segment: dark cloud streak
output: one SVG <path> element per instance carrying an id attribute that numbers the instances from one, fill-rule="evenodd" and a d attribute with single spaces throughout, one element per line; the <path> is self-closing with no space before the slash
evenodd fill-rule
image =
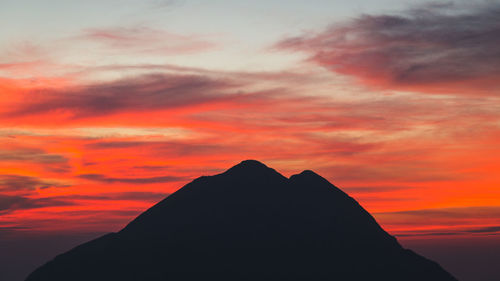
<path id="1" fill-rule="evenodd" d="M 58 90 L 41 90 L 31 93 L 39 98 L 33 98 L 34 102 L 28 102 L 7 114 L 10 117 L 29 115 L 59 111 L 68 111 L 76 118 L 100 116 L 127 111 L 138 112 L 176 108 L 226 100 L 228 99 L 224 93 L 236 86 L 236 83 L 220 78 L 210 78 L 205 76 L 195 75 L 152 74 L 115 81 L 99 83 L 72 89 Z"/>
<path id="2" fill-rule="evenodd" d="M 0 161 L 28 161 L 37 163 L 46 164 L 66 163 L 69 160 L 63 156 L 56 154 L 51 154 L 47 153 L 40 149 L 32 148 L 34 149 L 22 149 L 4 150 L 0 150 Z"/>
<path id="3" fill-rule="evenodd" d="M 79 178 L 105 183 L 117 183 L 140 184 L 162 183 L 169 182 L 176 182 L 185 180 L 187 179 L 183 177 L 171 176 L 159 176 L 155 177 L 137 178 L 125 178 L 109 177 L 105 175 L 99 174 L 84 174 L 79 176 Z"/>
<path id="4" fill-rule="evenodd" d="M 157 155 L 171 155 L 184 156 L 213 154 L 227 152 L 236 148 L 230 145 L 215 144 L 201 141 L 191 142 L 169 141 L 128 141 L 112 140 L 110 141 L 100 141 L 87 144 L 85 148 L 96 149 L 123 149 L 139 147 L 142 148 L 149 148 Z"/>
<path id="5" fill-rule="evenodd" d="M 0 191 L 30 191 L 38 189 L 36 188 L 44 189 L 52 187 L 68 187 L 69 185 L 46 180 L 35 177 L 18 175 L 0 175 Z"/>
<path id="6" fill-rule="evenodd" d="M 451 229 L 446 231 L 436 232 L 431 231 L 427 231 L 408 233 L 399 233 L 394 236 L 401 237 L 407 237 L 430 236 L 450 236 L 465 235 L 472 234 L 495 235 L 500 235 L 500 226 L 488 226 L 486 227 L 467 228 L 459 229 Z"/>
<path id="7" fill-rule="evenodd" d="M 16 210 L 32 209 L 37 208 L 49 207 L 60 206 L 66 206 L 75 205 L 75 203 L 66 200 L 62 200 L 58 198 L 31 198 L 23 196 L 0 195 L 0 215 Z"/>
<path id="8" fill-rule="evenodd" d="M 170 195 L 169 193 L 149 192 L 131 191 L 133 192 L 126 192 L 104 193 L 97 195 L 78 195 L 78 194 L 62 196 L 57 196 L 42 198 L 32 198 L 27 196 L 7 195 L 0 194 L 0 215 L 19 210 L 34 209 L 39 208 L 63 206 L 73 206 L 82 204 L 82 201 L 90 200 L 107 201 L 137 201 L 156 202 L 161 200 Z"/>
<path id="9" fill-rule="evenodd" d="M 486 218 L 500 218 L 500 206 L 475 206 L 473 207 L 467 207 L 445 208 L 428 209 L 414 210 L 403 211 L 397 212 L 377 213 L 377 215 L 388 215 L 405 216 L 405 217 L 409 216 L 417 218 L 417 217 L 426 218 L 458 218 L 462 219 L 469 218 L 473 219 Z"/>

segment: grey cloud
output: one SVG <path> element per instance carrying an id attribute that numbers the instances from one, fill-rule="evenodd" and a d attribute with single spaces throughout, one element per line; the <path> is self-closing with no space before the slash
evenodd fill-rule
<path id="1" fill-rule="evenodd" d="M 486 227 L 467 228 L 457 229 L 452 229 L 438 232 L 428 231 L 422 231 L 414 233 L 404 233 L 404 232 L 396 234 L 395 236 L 400 237 L 407 237 L 430 236 L 450 236 L 463 235 L 472 234 L 495 235 L 500 235 L 500 226 L 488 226 Z"/>
<path id="2" fill-rule="evenodd" d="M 71 200 L 120 200 L 143 201 L 156 201 L 164 198 L 170 195 L 170 193 L 151 192 L 139 191 L 133 191 L 129 192 L 122 192 L 106 193 L 102 193 L 98 195 L 72 195 L 61 197 L 56 197 L 60 199 Z"/>
<path id="3" fill-rule="evenodd" d="M 58 206 L 62 206 L 75 205 L 71 201 L 62 200 L 58 198 L 31 198 L 23 196 L 19 196 L 3 195 L 0 194 L 0 214 L 7 213 L 16 210 L 29 209 L 47 207 Z"/>
<path id="4" fill-rule="evenodd" d="M 160 154 L 171 155 L 194 155 L 218 153 L 226 151 L 231 151 L 234 147 L 226 145 L 216 144 L 212 144 L 200 141 L 196 142 L 163 141 L 98 141 L 86 145 L 87 148 L 94 149 L 107 149 L 139 147 L 144 147 L 149 148 Z"/>
<path id="5" fill-rule="evenodd" d="M 372 193 L 387 192 L 401 190 L 403 190 L 414 189 L 418 187 L 406 186 L 350 186 L 352 187 L 347 186 L 342 189 L 349 193 L 351 192 L 354 193 Z"/>
<path id="6" fill-rule="evenodd" d="M 67 187 L 70 185 L 60 183 L 53 181 L 46 180 L 35 177 L 18 175 L 0 175 L 0 191 L 27 191 L 34 190 L 38 188 L 43 189 L 53 187 Z"/>
<path id="7" fill-rule="evenodd" d="M 470 4 L 469 9 L 464 9 L 459 5 L 449 4 L 429 4 L 410 9 L 399 14 L 363 15 L 349 22 L 333 25 L 324 31 L 314 35 L 306 35 L 285 39 L 277 44 L 277 48 L 306 51 L 312 54 L 311 60 L 333 71 L 357 77 L 367 84 L 389 88 L 411 88 L 427 92 L 456 92 L 460 93 L 481 92 L 487 94 L 496 94 L 500 93 L 496 80 L 500 73 L 500 7 L 500 3 L 489 2 L 488 4 L 474 5 Z"/>
<path id="8" fill-rule="evenodd" d="M 18 116 L 35 114 L 58 110 L 70 111 L 75 118 L 99 116 L 127 111 L 137 112 L 153 110 L 169 109 L 230 99 L 224 93 L 236 86 L 235 83 L 225 80 L 196 75 L 151 74 L 142 76 L 97 84 L 61 91 L 57 90 L 39 90 L 40 98 L 33 102 L 29 102 L 7 114 L 11 116 Z"/>
<path id="9" fill-rule="evenodd" d="M 455 218 L 466 219 L 464 218 L 477 219 L 496 218 L 500 218 L 500 206 L 476 206 L 472 207 L 467 207 L 445 208 L 428 209 L 412 210 L 396 212 L 378 213 L 376 215 L 388 215 L 392 216 L 396 215 L 409 216 L 424 218 L 451 218 L 451 219 Z"/>
<path id="10" fill-rule="evenodd" d="M 105 193 L 97 195 L 78 195 L 56 196 L 44 198 L 31 198 L 27 196 L 9 195 L 0 194 L 0 215 L 14 211 L 57 206 L 69 206 L 78 205 L 80 200 L 92 200 L 119 201 L 123 200 L 130 201 L 139 201 L 156 202 L 170 195 L 169 193 L 133 191 L 131 192 L 125 192 Z"/>
<path id="11" fill-rule="evenodd" d="M 40 149 L 33 149 L 22 149 L 4 150 L 0 150 L 0 161 L 28 161 L 37 163 L 48 164 L 65 163 L 69 160 L 62 155 L 54 154 L 47 153 Z"/>

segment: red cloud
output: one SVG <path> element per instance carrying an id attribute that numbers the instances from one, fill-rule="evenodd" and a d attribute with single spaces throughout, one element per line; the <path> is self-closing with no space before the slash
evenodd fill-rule
<path id="1" fill-rule="evenodd" d="M 500 194 L 490 188 L 500 181 L 496 172 L 500 164 L 494 156 L 500 153 L 497 145 L 500 134 L 498 129 L 499 111 L 489 102 L 495 98 L 450 97 L 410 94 L 376 97 L 365 95 L 355 98 L 332 98 L 328 96 L 310 96 L 301 86 L 311 89 L 326 87 L 307 74 L 289 73 L 224 73 L 205 70 L 152 66 L 143 66 L 144 70 L 169 72 L 125 77 L 120 80 L 82 84 L 57 78 L 37 81 L 4 79 L 0 86 L 0 118 L 5 128 L 0 131 L 0 174 L 19 176 L 8 192 L 2 191 L 2 195 L 22 197 L 26 199 L 7 198 L 8 204 L 19 199 L 23 206 L 0 216 L 0 226 L 33 227 L 39 229 L 53 229 L 54 221 L 64 221 L 68 227 L 98 229 L 107 225 L 101 216 L 108 213 L 115 229 L 101 228 L 114 231 L 151 204 L 151 199 L 123 200 L 118 196 L 101 196 L 123 192 L 171 193 L 193 178 L 218 173 L 241 159 L 259 159 L 289 175 L 305 168 L 314 169 L 342 188 L 363 187 L 371 192 L 353 188 L 351 192 L 368 210 L 378 212 L 423 209 L 429 206 L 460 206 L 473 200 L 479 205 L 491 205 Z M 64 186 L 43 188 L 26 179 L 37 179 L 41 182 L 57 182 Z M 399 229 L 397 225 L 389 225 L 388 230 Z M 36 187 L 24 189 L 19 184 Z M 85 227 L 78 223 L 83 221 L 89 224 Z"/>

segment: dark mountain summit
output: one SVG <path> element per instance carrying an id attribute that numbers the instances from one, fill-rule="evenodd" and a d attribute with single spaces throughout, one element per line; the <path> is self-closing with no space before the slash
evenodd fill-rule
<path id="1" fill-rule="evenodd" d="M 219 175 L 199 177 L 139 216 L 118 233 L 112 233 L 81 245 L 57 257 L 32 273 L 26 281 L 109 280 L 271 280 L 330 280 L 449 281 L 456 280 L 437 264 L 401 247 L 395 238 L 386 233 L 366 211 L 353 199 L 323 178 L 311 171 L 306 171 L 288 178 L 259 162 L 248 159 Z"/>

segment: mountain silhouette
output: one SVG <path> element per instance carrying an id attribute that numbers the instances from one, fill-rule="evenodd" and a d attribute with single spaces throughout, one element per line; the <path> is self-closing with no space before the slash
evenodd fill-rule
<path id="1" fill-rule="evenodd" d="M 307 170 L 287 178 L 258 161 L 246 160 L 221 174 L 197 178 L 140 215 L 119 232 L 108 234 L 79 246 L 58 256 L 29 275 L 26 281 L 89 281 L 119 280 L 123 281 L 144 280 L 331 280 L 448 281 L 457 280 L 436 263 L 401 247 L 397 240 L 382 229 L 370 214 L 361 207 L 355 200 L 314 172 Z"/>

